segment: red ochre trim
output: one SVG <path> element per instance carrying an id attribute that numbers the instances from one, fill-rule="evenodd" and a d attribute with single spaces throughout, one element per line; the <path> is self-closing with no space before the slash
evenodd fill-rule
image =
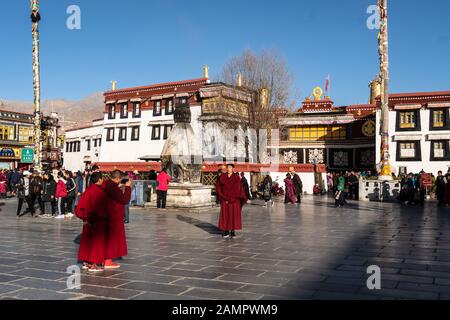
<path id="1" fill-rule="evenodd" d="M 300 164 L 280 164 L 276 165 L 264 164 L 240 163 L 234 163 L 236 172 L 289 172 L 293 170 L 298 173 L 310 173 L 317 172 L 321 173 L 326 172 L 326 165 Z M 107 172 L 115 170 L 120 170 L 126 172 L 136 170 L 142 172 L 147 172 L 151 170 L 160 171 L 162 170 L 161 163 L 157 162 L 105 162 L 96 164 L 102 172 Z M 222 165 L 227 163 L 215 162 L 205 162 L 202 166 L 202 172 L 209 173 L 218 171 Z"/>

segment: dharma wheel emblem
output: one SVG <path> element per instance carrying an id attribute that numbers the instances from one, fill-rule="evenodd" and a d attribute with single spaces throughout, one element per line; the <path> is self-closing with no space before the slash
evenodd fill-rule
<path id="1" fill-rule="evenodd" d="M 315 87 L 313 91 L 313 95 L 315 100 L 320 100 L 323 94 L 323 91 L 321 87 Z"/>
<path id="2" fill-rule="evenodd" d="M 362 128 L 362 132 L 365 136 L 369 137 L 373 137 L 375 135 L 376 127 L 375 122 L 372 120 L 367 120 L 364 124 Z"/>

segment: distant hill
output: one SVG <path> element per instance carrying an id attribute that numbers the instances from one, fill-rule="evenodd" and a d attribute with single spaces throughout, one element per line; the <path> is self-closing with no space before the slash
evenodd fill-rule
<path id="1" fill-rule="evenodd" d="M 73 101 L 61 99 L 47 100 L 41 102 L 41 107 L 42 111 L 45 115 L 49 115 L 52 112 L 57 112 L 60 118 L 61 124 L 64 129 L 68 129 L 84 125 L 90 124 L 93 120 L 98 119 L 103 117 L 104 101 L 103 92 L 98 92 L 78 101 Z M 33 102 L 17 101 L 11 101 L 0 99 L 0 109 L 5 110 L 27 113 L 33 113 Z"/>

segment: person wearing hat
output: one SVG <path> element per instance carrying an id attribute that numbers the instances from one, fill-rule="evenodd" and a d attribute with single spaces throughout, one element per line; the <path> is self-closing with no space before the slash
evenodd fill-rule
<path id="1" fill-rule="evenodd" d="M 30 212 L 33 217 L 34 215 L 34 209 L 31 202 L 31 191 L 30 193 L 31 179 L 30 180 L 31 173 L 28 171 L 24 171 L 22 176 L 20 177 L 18 182 L 14 185 L 14 193 L 17 195 L 18 199 L 17 217 L 21 217 L 27 213 Z M 22 215 L 21 213 L 24 201 L 27 201 L 28 208 Z"/>

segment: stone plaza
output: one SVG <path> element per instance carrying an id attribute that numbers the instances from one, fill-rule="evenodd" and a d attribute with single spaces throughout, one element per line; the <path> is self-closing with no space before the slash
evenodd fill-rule
<path id="1" fill-rule="evenodd" d="M 67 267 L 76 264 L 77 245 L 72 241 L 81 232 L 82 222 L 76 218 L 64 220 L 33 218 L 29 215 L 16 219 L 16 199 L 8 199 L 0 214 L 0 299 L 67 300 L 124 299 L 139 300 L 196 300 L 200 299 L 253 300 L 350 299 L 450 299 L 450 208 L 437 208 L 435 202 L 427 202 L 424 207 L 402 206 L 396 203 L 351 202 L 343 209 L 336 209 L 330 197 L 305 197 L 300 206 L 276 202 L 274 208 L 264 208 L 261 203 L 248 204 L 243 210 L 244 230 L 234 239 L 223 239 L 217 227 L 219 209 L 197 213 L 170 210 L 132 209 L 130 222 L 127 227 L 129 255 L 120 260 L 122 267 L 117 270 L 81 275 L 81 289 L 67 289 Z M 369 290 L 366 283 L 368 278 L 367 266 L 375 265 L 381 268 L 381 290 Z"/>

